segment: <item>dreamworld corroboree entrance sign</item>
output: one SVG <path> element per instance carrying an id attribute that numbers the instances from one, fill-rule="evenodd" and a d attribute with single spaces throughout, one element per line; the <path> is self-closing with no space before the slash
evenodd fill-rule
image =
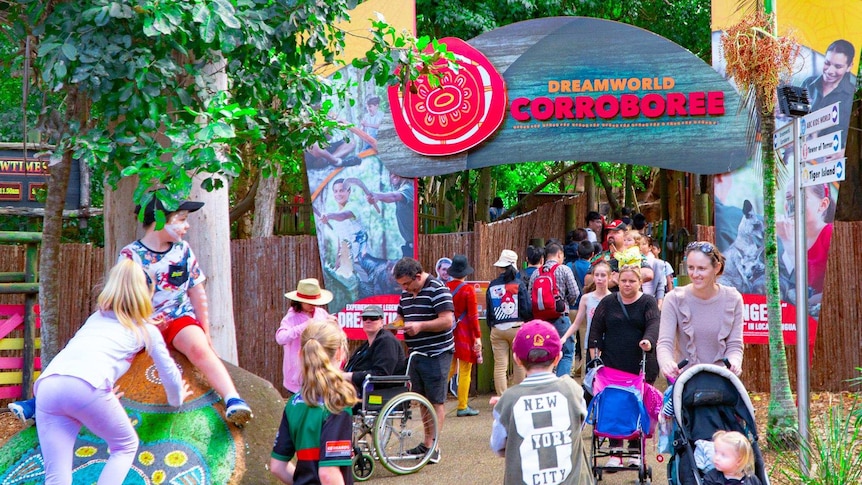
<path id="1" fill-rule="evenodd" d="M 443 39 L 461 67 L 457 72 L 445 71 L 438 86 L 421 79 L 408 88 L 390 87 L 389 94 L 394 128 L 380 130 L 378 141 L 384 164 L 391 171 L 410 178 L 511 163 L 552 160 L 603 161 L 646 165 L 702 174 L 729 172 L 747 162 L 746 113 L 739 110 L 740 99 L 733 86 L 709 65 L 675 43 L 643 29 L 611 21 L 579 17 L 553 17 L 520 22 L 481 35 L 466 43 L 457 39 Z"/>

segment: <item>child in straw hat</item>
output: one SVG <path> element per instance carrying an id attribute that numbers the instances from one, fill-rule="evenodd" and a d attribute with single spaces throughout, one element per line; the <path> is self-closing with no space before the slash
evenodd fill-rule
<path id="1" fill-rule="evenodd" d="M 309 278 L 298 281 L 297 290 L 286 293 L 285 297 L 290 300 L 290 308 L 281 322 L 275 336 L 276 342 L 284 347 L 283 374 L 283 385 L 291 395 L 300 391 L 302 382 L 299 357 L 300 338 L 308 323 L 313 320 L 325 320 L 329 318 L 329 314 L 323 307 L 333 299 L 332 293 L 321 288 L 318 280 L 314 278 Z"/>

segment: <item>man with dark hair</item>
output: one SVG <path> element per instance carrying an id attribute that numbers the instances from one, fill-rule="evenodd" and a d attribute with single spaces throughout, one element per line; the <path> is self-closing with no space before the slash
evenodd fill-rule
<path id="1" fill-rule="evenodd" d="M 632 226 L 635 230 L 639 231 L 643 234 L 645 229 L 647 225 L 646 220 L 646 216 L 639 212 L 632 216 Z"/>
<path id="2" fill-rule="evenodd" d="M 632 219 L 633 209 L 627 207 L 623 207 L 620 212 L 622 222 L 628 227 L 632 227 Z"/>
<path id="3" fill-rule="evenodd" d="M 413 355 L 409 370 L 413 390 L 426 397 L 433 405 L 438 421 L 439 430 L 442 431 L 445 416 L 446 386 L 454 350 L 453 328 L 455 323 L 452 295 L 446 285 L 423 270 L 421 264 L 415 259 L 405 257 L 398 261 L 393 269 L 393 276 L 402 289 L 397 312 L 404 322 L 404 341 L 408 348 L 409 353 Z M 407 452 L 411 454 L 424 455 L 433 444 L 433 431 L 426 428 L 424 442 Z M 440 459 L 440 447 L 432 454 L 431 463 L 438 463 Z"/>
<path id="4" fill-rule="evenodd" d="M 854 76 L 852 67 L 856 57 L 855 47 L 845 39 L 838 39 L 831 43 L 825 53 L 821 75 L 808 77 L 802 84 L 802 88 L 807 88 L 812 112 L 840 101 L 839 108 L 839 124 L 833 127 L 818 131 L 820 136 L 838 131 L 842 133 L 841 144 L 842 148 L 846 145 L 846 141 L 854 95 L 856 90 L 856 80 Z"/>
<path id="5" fill-rule="evenodd" d="M 565 262 L 567 264 L 573 264 L 578 258 L 578 246 L 580 242 L 587 239 L 587 233 L 585 229 L 581 228 L 573 229 L 567 234 L 566 241 L 564 248 Z"/>
<path id="6" fill-rule="evenodd" d="M 587 213 L 585 221 L 586 223 L 585 231 L 586 231 L 588 240 L 592 242 L 602 242 L 602 233 L 604 226 L 603 218 L 597 211 L 591 211 Z"/>
<path id="7" fill-rule="evenodd" d="M 527 267 L 522 270 L 522 279 L 528 283 L 533 274 L 544 262 L 544 257 L 545 253 L 543 247 L 537 246 L 529 245 L 526 252 Z"/>
<path id="8" fill-rule="evenodd" d="M 559 291 L 559 295 L 565 303 L 565 309 L 560 316 L 550 323 L 556 328 L 561 337 L 570 327 L 570 320 L 568 314 L 570 308 L 575 308 L 580 292 L 572 270 L 563 263 L 564 253 L 560 244 L 554 242 L 545 245 L 545 261 L 540 271 L 533 272 L 528 287 L 532 293 L 532 289 L 537 279 L 541 274 L 553 271 L 553 275 L 556 280 L 556 287 Z M 572 369 L 575 346 L 572 338 L 563 343 L 561 359 L 557 367 L 557 376 L 569 375 Z"/>

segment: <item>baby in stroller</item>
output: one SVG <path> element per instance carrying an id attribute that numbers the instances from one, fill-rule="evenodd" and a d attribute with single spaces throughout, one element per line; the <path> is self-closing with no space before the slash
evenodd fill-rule
<path id="1" fill-rule="evenodd" d="M 672 393 L 673 430 L 672 435 L 672 455 L 668 463 L 668 476 L 670 485 L 722 485 L 726 484 L 743 485 L 769 485 L 769 480 L 765 470 L 763 458 L 758 445 L 758 435 L 754 418 L 754 410 L 746 390 L 737 376 L 728 368 L 710 364 L 698 364 L 685 370 L 679 377 L 674 385 Z M 729 440 L 733 442 L 734 453 L 727 449 Z M 732 458 L 737 452 L 739 456 L 739 467 Z M 751 449 L 749 460 L 747 448 Z"/>
<path id="2" fill-rule="evenodd" d="M 703 485 L 761 485 L 760 479 L 753 475 L 754 467 L 754 454 L 751 444 L 745 436 L 738 432 L 717 431 L 713 436 L 713 463 L 715 467 L 704 475 Z"/>

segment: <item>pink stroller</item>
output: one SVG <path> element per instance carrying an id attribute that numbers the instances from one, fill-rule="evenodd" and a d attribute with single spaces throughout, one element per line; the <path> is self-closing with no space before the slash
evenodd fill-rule
<path id="1" fill-rule="evenodd" d="M 662 404 L 662 394 L 652 386 L 644 382 L 645 356 L 638 376 L 604 366 L 597 367 L 592 385 L 593 397 L 589 407 L 586 423 L 593 425 L 592 447 L 592 471 L 597 480 L 601 480 L 604 472 L 637 470 L 640 485 L 649 483 L 652 478 L 652 470 L 646 463 L 646 451 L 645 438 L 652 436 Z M 636 468 L 607 467 L 600 465 L 599 461 L 610 457 L 612 454 L 626 458 L 639 458 L 640 465 Z M 640 445 L 637 450 L 623 449 L 622 453 L 617 450 L 612 451 L 607 443 L 608 439 L 639 439 Z"/>

